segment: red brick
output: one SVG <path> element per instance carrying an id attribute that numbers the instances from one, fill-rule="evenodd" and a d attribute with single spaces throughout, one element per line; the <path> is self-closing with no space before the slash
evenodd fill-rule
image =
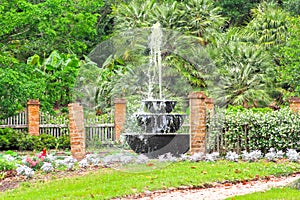
<path id="1" fill-rule="evenodd" d="M 27 103 L 28 122 L 28 133 L 31 135 L 35 135 L 35 136 L 39 135 L 40 114 L 39 111 L 40 107 L 40 103 L 39 100 L 29 100 Z"/>
<path id="2" fill-rule="evenodd" d="M 70 129 L 71 152 L 72 156 L 78 160 L 80 160 L 84 158 L 86 153 L 85 150 L 85 136 L 83 107 L 79 104 L 77 103 L 73 103 L 68 105 L 69 109 Z"/>
<path id="3" fill-rule="evenodd" d="M 115 133 L 115 137 L 116 141 L 118 141 L 120 140 L 120 136 L 125 127 L 126 113 L 126 100 L 121 98 L 118 98 L 114 100 L 115 111 L 114 112 L 114 119 Z"/>

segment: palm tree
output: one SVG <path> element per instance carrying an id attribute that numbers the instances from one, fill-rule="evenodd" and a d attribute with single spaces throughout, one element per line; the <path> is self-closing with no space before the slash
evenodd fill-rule
<path id="1" fill-rule="evenodd" d="M 274 3 L 270 2 L 264 2 L 259 4 L 257 8 L 252 10 L 252 12 L 254 17 L 252 21 L 250 21 L 245 30 L 247 35 L 247 41 L 252 42 L 265 48 L 268 49 L 285 44 L 289 34 L 288 32 L 289 22 L 289 14 L 280 8 Z"/>
<path id="2" fill-rule="evenodd" d="M 137 36 L 140 35 L 147 38 L 147 30 L 143 31 L 136 31 L 137 28 L 149 28 L 158 21 L 164 29 L 164 42 L 162 55 L 166 65 L 174 68 L 182 74 L 193 86 L 200 87 L 206 87 L 204 72 L 203 68 L 209 68 L 209 59 L 202 47 L 214 40 L 214 36 L 220 31 L 225 19 L 219 15 L 220 9 L 215 7 L 212 1 L 208 0 L 195 0 L 173 1 L 158 1 L 148 0 L 144 1 L 134 0 L 129 3 L 125 3 L 114 6 L 112 15 L 115 23 L 115 33 L 123 33 L 127 31 Z M 131 58 L 135 57 L 135 60 L 130 60 L 132 63 L 142 59 L 142 57 L 147 55 L 144 50 L 139 52 L 130 50 L 124 50 L 126 57 Z M 147 48 L 146 40 L 141 40 L 137 46 Z M 126 47 L 132 48 L 133 44 L 127 44 Z M 131 54 L 136 53 L 136 56 Z"/>
<path id="3" fill-rule="evenodd" d="M 212 94 L 216 99 L 217 103 L 222 106 L 231 105 L 242 105 L 246 107 L 251 106 L 257 106 L 257 103 L 264 105 L 268 104 L 271 100 L 269 92 L 273 86 L 273 78 L 272 61 L 269 55 L 264 52 L 261 48 L 234 41 L 223 42 L 224 46 L 219 44 L 217 54 L 214 59 L 218 69 L 217 70 L 213 80 L 210 84 L 209 89 Z"/>

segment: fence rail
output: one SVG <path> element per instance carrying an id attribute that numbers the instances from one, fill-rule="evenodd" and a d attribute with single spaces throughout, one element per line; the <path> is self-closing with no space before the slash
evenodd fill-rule
<path id="1" fill-rule="evenodd" d="M 94 116 L 94 117 L 86 119 L 85 120 L 85 126 L 86 140 L 89 141 L 95 140 L 104 141 L 115 141 L 114 126 L 113 118 L 109 117 L 108 118 L 104 118 L 101 116 Z"/>
<path id="2" fill-rule="evenodd" d="M 55 137 L 61 137 L 59 136 L 69 135 L 69 119 L 65 117 L 61 116 L 55 116 L 48 113 L 46 113 L 40 112 L 40 126 L 39 133 L 42 134 L 47 134 L 51 135 Z"/>
<path id="3" fill-rule="evenodd" d="M 27 113 L 28 112 L 24 111 L 12 116 L 7 118 L 0 121 L 0 128 L 11 128 L 15 129 L 19 131 L 26 131 L 27 129 L 27 123 L 28 125 L 27 118 Z"/>

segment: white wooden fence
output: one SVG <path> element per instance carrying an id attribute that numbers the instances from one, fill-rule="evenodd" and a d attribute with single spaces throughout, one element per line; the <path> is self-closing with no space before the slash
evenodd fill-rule
<path id="1" fill-rule="evenodd" d="M 96 116 L 92 118 L 85 119 L 85 126 L 86 140 L 92 140 L 109 141 L 113 141 L 115 140 L 114 127 L 114 122 L 112 117 L 104 118 L 101 116 Z"/>
<path id="2" fill-rule="evenodd" d="M 55 137 L 59 137 L 65 135 L 69 135 L 69 119 L 65 117 L 57 117 L 47 113 L 40 112 L 40 126 L 39 130 L 40 134 L 47 134 L 51 135 Z"/>
<path id="3" fill-rule="evenodd" d="M 114 128 L 114 124 L 113 117 L 104 118 L 101 116 L 95 116 L 91 118 L 85 119 L 85 128 L 87 141 L 88 140 L 96 139 L 102 141 L 114 141 L 115 139 Z M 69 119 L 66 117 L 58 116 L 54 116 L 48 113 L 40 112 L 40 119 L 39 134 L 48 134 L 53 136 L 58 137 L 69 134 Z M 27 112 L 25 111 L 16 115 L 0 121 L 0 128 L 12 128 L 16 130 L 26 132 L 28 127 L 28 119 Z"/>
<path id="4" fill-rule="evenodd" d="M 23 111 L 14 116 L 12 116 L 6 119 L 1 120 L 0 123 L 0 128 L 11 128 L 15 129 L 19 131 L 26 131 L 27 129 L 27 123 L 28 125 L 27 118 L 27 112 L 25 111 Z"/>

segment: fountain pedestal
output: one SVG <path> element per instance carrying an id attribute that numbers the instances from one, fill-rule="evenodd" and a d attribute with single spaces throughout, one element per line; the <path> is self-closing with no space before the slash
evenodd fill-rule
<path id="1" fill-rule="evenodd" d="M 143 154 L 151 158 L 156 158 L 161 155 L 168 153 L 170 153 L 174 156 L 178 156 L 185 153 L 189 150 L 190 146 L 190 134 L 174 134 L 183 124 L 185 115 L 181 114 L 173 114 L 171 113 L 176 104 L 176 101 L 162 100 L 143 100 L 145 106 L 150 113 L 137 113 L 136 116 L 138 120 L 138 125 L 142 127 L 145 131 L 145 133 L 131 134 L 124 134 L 126 141 L 133 151 L 139 154 Z"/>

